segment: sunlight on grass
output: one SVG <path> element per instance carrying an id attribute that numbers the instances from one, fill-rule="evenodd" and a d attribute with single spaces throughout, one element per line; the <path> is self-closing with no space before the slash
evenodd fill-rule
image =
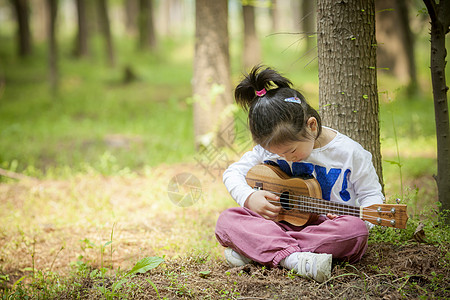
<path id="1" fill-rule="evenodd" d="M 94 173 L 75 177 L 69 180 L 61 181 L 24 182 L 0 186 L 0 218 L 4 221 L 2 225 L 0 255 L 3 261 L 2 268 L 10 270 L 29 267 L 32 259 L 30 254 L 33 248 L 39 258 L 35 263 L 35 267 L 42 270 L 50 267 L 51 257 L 50 249 L 65 248 L 59 255 L 54 268 L 67 272 L 68 262 L 75 262 L 81 255 L 84 261 L 96 266 L 100 265 L 100 246 L 108 240 L 111 230 L 115 225 L 113 246 L 115 250 L 112 263 L 123 268 L 128 267 L 139 258 L 154 255 L 173 257 L 191 251 L 207 251 L 213 257 L 221 255 L 221 250 L 214 236 L 215 222 L 220 212 L 231 204 L 223 186 L 219 180 L 206 176 L 201 171 L 195 174 L 202 182 L 202 197 L 191 206 L 185 208 L 177 206 L 169 200 L 167 186 L 170 178 L 181 172 L 192 172 L 192 166 L 187 165 L 175 168 L 163 167 L 148 169 L 145 176 L 140 177 L 130 174 L 117 177 L 104 177 Z"/>
<path id="2" fill-rule="evenodd" d="M 211 259 L 222 257 L 223 250 L 214 237 L 215 223 L 221 211 L 236 205 L 221 182 L 220 174 L 225 166 L 211 177 L 196 161 L 201 154 L 194 150 L 191 96 L 193 41 L 165 39 L 154 53 L 137 52 L 133 43 L 125 39 L 118 42 L 118 65 L 113 69 L 107 67 L 102 54 L 102 42 L 94 40 L 94 52 L 90 58 L 79 60 L 69 58 L 71 43 L 65 41 L 62 45 L 60 89 L 56 95 L 51 94 L 47 82 L 46 46 L 38 43 L 34 56 L 23 61 L 12 55 L 13 40 L 3 39 L 5 45 L 0 46 L 2 67 L 6 69 L 6 87 L 0 99 L 0 168 L 34 177 L 36 179 L 18 181 L 0 177 L 0 261 L 0 275 L 9 273 L 14 280 L 38 270 L 68 273 L 71 268 L 87 267 L 89 272 L 106 266 L 112 270 L 128 270 L 140 259 L 151 256 L 176 258 L 192 252 Z M 437 197 L 436 187 L 432 175 L 436 173 L 436 143 L 433 106 L 428 74 L 422 69 L 418 77 L 422 90 L 413 97 L 407 96 L 400 82 L 386 74 L 379 73 L 380 120 L 386 200 L 391 203 L 402 195 L 412 221 L 407 233 L 411 233 L 419 220 L 427 221 L 427 230 L 433 230 Z M 316 52 L 304 53 L 298 35 L 278 34 L 263 37 L 264 63 L 278 69 L 290 79 L 314 107 L 318 108 L 318 80 Z M 202 198 L 188 207 L 176 206 L 168 196 L 169 183 L 174 176 L 184 172 L 192 173 L 201 180 Z M 235 84 L 241 76 L 240 39 L 234 38 L 231 42 L 232 79 Z M 246 125 L 246 115 L 241 109 L 236 115 L 238 129 L 241 133 Z M 137 79 L 129 84 L 123 83 L 125 68 L 131 68 Z M 418 47 L 420 60 L 426 59 L 427 43 Z M 240 156 L 230 150 L 223 150 L 231 162 Z M 393 232 L 389 238 L 405 241 L 411 238 Z M 249 141 L 250 135 L 243 135 L 242 139 Z M 381 231 L 374 240 L 387 233 Z M 399 164 L 403 174 L 399 177 Z"/>

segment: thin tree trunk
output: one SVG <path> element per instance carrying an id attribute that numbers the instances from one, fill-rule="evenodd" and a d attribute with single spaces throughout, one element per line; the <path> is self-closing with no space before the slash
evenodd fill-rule
<path id="1" fill-rule="evenodd" d="M 75 52 L 75 56 L 80 57 L 84 57 L 88 56 L 89 52 L 88 41 L 88 26 L 86 12 L 86 0 L 76 0 L 78 28 L 76 43 Z"/>
<path id="2" fill-rule="evenodd" d="M 377 62 L 382 71 L 391 73 L 395 76 L 403 83 L 409 87 L 408 91 L 413 92 L 416 84 L 416 74 L 414 56 L 414 43 L 412 34 L 409 25 L 408 11 L 406 3 L 402 0 L 390 1 L 392 0 L 376 0 L 376 27 L 378 44 L 377 51 Z"/>
<path id="3" fill-rule="evenodd" d="M 103 36 L 105 40 L 106 50 L 108 61 L 109 66 L 114 67 L 115 63 L 115 57 L 113 44 L 111 31 L 109 18 L 108 11 L 108 5 L 107 0 L 98 0 L 98 9 L 100 26 Z"/>
<path id="4" fill-rule="evenodd" d="M 58 61 L 57 41 L 56 36 L 56 22 L 58 7 L 58 0 L 47 0 L 49 11 L 49 19 L 50 17 L 48 29 L 49 53 L 49 72 L 50 84 L 53 94 L 57 94 L 59 78 Z"/>
<path id="5" fill-rule="evenodd" d="M 450 213 L 450 130 L 447 93 L 448 89 L 446 83 L 445 69 L 446 63 L 446 57 L 445 36 L 449 31 L 450 19 L 449 21 L 450 9 L 450 1 L 441 1 L 437 5 L 434 0 L 423 0 L 426 6 L 431 19 L 431 70 L 433 93 L 435 114 L 437 145 L 437 174 L 435 177 L 437 183 L 439 200 L 441 204 L 440 211 Z M 445 223 L 450 224 L 450 216 L 447 215 Z"/>
<path id="6" fill-rule="evenodd" d="M 154 49 L 156 46 L 156 38 L 153 17 L 153 0 L 140 0 L 139 3 L 139 49 Z"/>
<path id="7" fill-rule="evenodd" d="M 277 0 L 271 0 L 270 15 L 272 26 L 272 32 L 277 32 L 279 29 L 279 19 L 277 9 L 278 11 L 277 4 Z"/>
<path id="8" fill-rule="evenodd" d="M 233 102 L 231 87 L 231 81 L 229 51 L 228 25 L 228 4 L 227 0 L 196 0 L 196 36 L 194 62 L 193 91 L 194 95 L 194 127 L 195 141 L 197 148 L 210 146 L 219 147 L 230 145 L 231 141 L 231 135 L 223 130 L 228 126 L 234 128 L 231 114 L 227 114 L 226 112 Z"/>
<path id="9" fill-rule="evenodd" d="M 155 25 L 154 14 L 154 0 L 150 0 L 149 13 L 148 19 L 149 19 L 148 25 L 148 29 L 149 33 L 148 36 L 150 47 L 151 49 L 155 49 L 157 46 L 157 41 Z"/>
<path id="10" fill-rule="evenodd" d="M 137 24 L 136 20 L 138 20 L 139 11 L 138 4 L 138 0 L 128 0 L 124 1 L 125 8 L 126 28 L 127 33 L 134 36 L 136 34 L 136 30 Z"/>
<path id="11" fill-rule="evenodd" d="M 331 0 L 318 0 L 318 51 L 319 73 L 319 103 L 324 125 L 330 126 L 347 135 L 360 143 L 364 148 L 372 153 L 374 163 L 380 182 L 383 187 L 382 164 L 380 146 L 380 135 L 378 114 L 379 108 L 377 89 L 376 57 L 375 20 L 375 9 L 374 0 L 351 0 L 347 1 Z"/>
<path id="12" fill-rule="evenodd" d="M 255 11 L 253 6 L 249 5 L 243 5 L 244 36 L 243 62 L 245 68 L 250 68 L 260 63 L 261 61 L 261 48 L 259 40 L 257 35 L 255 23 Z"/>
<path id="13" fill-rule="evenodd" d="M 316 19 L 315 21 L 316 12 L 315 14 L 316 6 L 315 1 L 306 0 L 302 0 L 301 7 L 301 17 L 300 21 L 301 25 L 302 33 L 305 39 L 306 49 L 304 50 L 308 51 L 314 48 L 315 44 L 313 36 L 315 36 L 315 27 Z"/>
<path id="14" fill-rule="evenodd" d="M 13 4 L 16 16 L 17 22 L 17 32 L 18 48 L 18 52 L 19 56 L 23 57 L 31 54 L 32 50 L 31 33 L 30 29 L 29 12 L 29 5 L 28 0 L 12 0 L 12 4 Z"/>
<path id="15" fill-rule="evenodd" d="M 417 80 L 417 75 L 415 58 L 414 36 L 410 27 L 409 15 L 409 11 L 408 6 L 405 0 L 397 0 L 395 2 L 400 21 L 401 26 L 402 38 L 405 49 L 406 56 L 409 76 L 410 80 L 408 85 L 408 89 L 410 94 L 414 93 L 418 89 Z"/>

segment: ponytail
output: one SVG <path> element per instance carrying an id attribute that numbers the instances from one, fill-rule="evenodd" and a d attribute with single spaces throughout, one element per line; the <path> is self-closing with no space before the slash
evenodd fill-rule
<path id="1" fill-rule="evenodd" d="M 265 148 L 274 145 L 279 145 L 284 143 L 297 141 L 303 139 L 310 139 L 305 129 L 307 120 L 311 117 L 316 118 L 318 125 L 318 133 L 315 138 L 317 139 L 321 133 L 321 119 L 316 110 L 309 105 L 302 94 L 296 90 L 291 88 L 292 84 L 290 80 L 284 77 L 274 70 L 270 68 L 263 68 L 260 64 L 251 70 L 238 85 L 235 90 L 235 96 L 236 102 L 248 112 L 249 127 L 254 141 Z"/>
<path id="2" fill-rule="evenodd" d="M 276 88 L 287 87 L 293 86 L 290 80 L 282 76 L 277 72 L 271 68 L 267 68 L 263 70 L 261 70 L 264 66 L 258 65 L 251 70 L 249 74 L 244 75 L 244 79 L 238 85 L 235 90 L 235 95 L 236 103 L 248 111 L 254 102 L 260 98 L 264 97 L 265 94 L 272 89 Z"/>

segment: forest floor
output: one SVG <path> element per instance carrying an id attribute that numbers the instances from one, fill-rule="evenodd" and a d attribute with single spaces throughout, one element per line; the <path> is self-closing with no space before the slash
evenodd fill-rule
<path id="1" fill-rule="evenodd" d="M 167 261 L 164 266 L 134 277 L 116 294 L 127 299 L 176 299 L 180 298 L 203 299 L 361 299 L 450 299 L 450 269 L 442 267 L 443 250 L 431 245 L 415 244 L 400 246 L 383 243 L 370 245 L 368 252 L 361 261 L 353 265 L 334 262 L 331 280 L 321 284 L 295 275 L 283 269 L 269 269 L 252 264 L 235 268 L 228 267 L 223 259 L 215 260 L 204 260 L 194 255 Z M 115 279 L 95 280 L 89 277 L 75 279 L 78 287 L 57 295 L 58 299 L 73 299 L 75 294 L 81 298 L 98 299 L 103 298 L 104 294 L 100 293 L 96 285 L 103 284 L 111 290 Z"/>
<path id="2" fill-rule="evenodd" d="M 221 182 L 199 174 L 202 184 L 203 198 L 190 206 L 180 207 L 167 199 L 168 182 L 176 174 L 193 170 L 191 165 L 176 168 L 159 168 L 138 176 L 129 174 L 116 177 L 85 175 L 66 180 L 21 180 L 0 184 L 0 285 L 0 294 L 12 296 L 8 299 L 20 299 L 26 295 L 41 299 L 98 299 L 111 298 L 136 299 L 169 299 L 180 298 L 203 299 L 320 299 L 327 298 L 350 299 L 360 298 L 371 299 L 450 299 L 450 268 L 449 245 L 445 243 L 437 244 L 420 243 L 412 239 L 396 243 L 390 242 L 397 231 L 389 231 L 387 241 L 379 241 L 382 237 L 371 242 L 366 254 L 360 262 L 351 265 L 333 260 L 332 278 L 321 284 L 296 275 L 283 269 L 265 267 L 253 264 L 231 269 L 223 258 L 223 249 L 214 238 L 214 226 L 220 212 L 233 204 L 224 191 Z M 136 262 L 145 257 L 160 257 L 165 260 L 162 264 L 142 274 L 123 276 Z"/>

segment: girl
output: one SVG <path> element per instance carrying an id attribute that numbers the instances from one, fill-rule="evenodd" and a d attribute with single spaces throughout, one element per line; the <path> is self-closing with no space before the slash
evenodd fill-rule
<path id="1" fill-rule="evenodd" d="M 274 221 L 282 207 L 269 203 L 280 199 L 277 195 L 263 190 L 255 191 L 246 183 L 245 176 L 252 167 L 261 163 L 277 164 L 286 174 L 293 176 L 314 176 L 321 186 L 323 199 L 349 205 L 365 207 L 377 203 L 383 203 L 384 197 L 372 161 L 372 156 L 357 143 L 348 137 L 330 128 L 321 126 L 321 119 L 317 112 L 307 103 L 303 95 L 291 87 L 292 83 L 273 69 L 256 66 L 235 89 L 236 102 L 248 111 L 249 125 L 253 140 L 257 144 L 252 151 L 245 153 L 239 161 L 229 166 L 223 176 L 224 183 L 231 195 L 240 206 L 228 209 L 221 214 L 216 224 L 216 238 L 225 248 L 225 258 L 231 266 L 240 266 L 252 261 L 272 267 L 279 266 L 294 270 L 298 274 L 322 282 L 330 278 L 332 257 L 353 263 L 361 259 L 367 247 L 368 227 L 360 218 L 349 216 L 338 216 L 330 214 L 321 217 L 315 222 L 306 226 L 295 226 L 288 223 Z"/>

